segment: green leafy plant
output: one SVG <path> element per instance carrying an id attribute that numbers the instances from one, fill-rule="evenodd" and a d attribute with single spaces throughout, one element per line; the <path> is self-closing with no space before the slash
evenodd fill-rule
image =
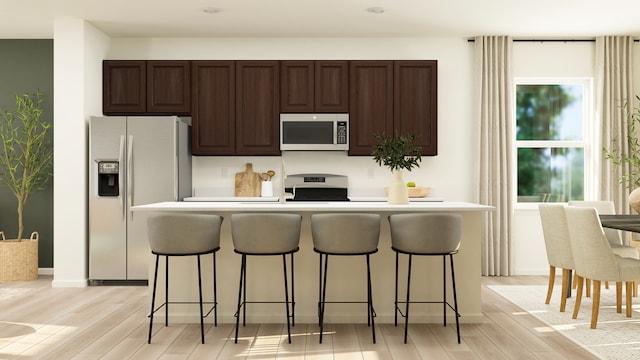
<path id="1" fill-rule="evenodd" d="M 396 134 L 393 136 L 385 136 L 384 134 L 374 133 L 377 144 L 373 147 L 371 155 L 378 165 L 388 167 L 391 171 L 405 169 L 409 171 L 414 167 L 420 167 L 422 147 L 413 144 L 417 137 L 415 134 L 406 136 L 404 135 Z"/>
<path id="2" fill-rule="evenodd" d="M 0 125 L 0 178 L 0 183 L 8 187 L 17 200 L 18 228 L 17 240 L 21 240 L 24 231 L 23 216 L 24 208 L 30 195 L 34 191 L 43 189 L 45 184 L 52 178 L 53 158 L 53 149 L 51 140 L 48 134 L 52 126 L 51 122 L 40 120 L 43 113 L 41 106 L 44 100 L 44 96 L 38 89 L 35 94 L 15 94 L 16 109 L 11 111 L 6 110 L 2 113 L 4 120 Z"/>
<path id="3" fill-rule="evenodd" d="M 636 107 L 629 108 L 629 104 L 625 101 L 621 107 L 626 111 L 628 118 L 627 128 L 628 132 L 627 135 L 628 153 L 624 153 L 618 149 L 609 150 L 603 147 L 605 158 L 611 160 L 615 169 L 625 164 L 629 164 L 629 173 L 621 175 L 618 180 L 620 184 L 625 184 L 627 188 L 632 189 L 640 187 L 640 142 L 637 137 L 637 129 L 640 129 L 640 108 Z M 636 100 L 640 101 L 640 96 L 636 95 Z"/>

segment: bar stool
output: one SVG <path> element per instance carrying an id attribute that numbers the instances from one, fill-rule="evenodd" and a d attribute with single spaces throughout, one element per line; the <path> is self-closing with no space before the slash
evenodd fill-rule
<path id="1" fill-rule="evenodd" d="M 312 234 L 315 252 L 319 253 L 320 258 L 319 267 L 319 294 L 318 311 L 320 331 L 319 343 L 322 343 L 323 337 L 325 303 L 365 303 L 361 301 L 326 301 L 326 293 L 328 262 L 329 255 L 344 256 L 365 256 L 367 267 L 367 301 L 368 325 L 372 330 L 373 343 L 376 343 L 374 318 L 375 314 L 372 302 L 372 293 L 370 263 L 370 255 L 377 252 L 380 230 L 380 216 L 376 214 L 346 213 L 327 213 L 323 214 L 312 214 L 311 219 Z M 324 270 L 323 267 L 323 255 L 324 257 Z"/>
<path id="2" fill-rule="evenodd" d="M 271 301 L 247 301 L 246 280 L 247 255 L 266 256 L 281 255 L 283 262 L 285 297 L 287 324 L 288 340 L 291 344 L 291 336 L 290 332 L 291 322 L 295 327 L 294 260 L 294 253 L 298 251 L 301 226 L 301 215 L 276 213 L 248 213 L 244 214 L 235 214 L 231 216 L 233 244 L 235 252 L 242 255 L 240 274 L 239 291 L 236 318 L 235 341 L 237 344 L 241 307 L 243 311 L 243 326 L 246 326 L 246 303 L 282 303 Z M 286 254 L 290 254 L 291 270 L 291 303 L 289 300 Z M 291 312 L 289 305 L 291 304 Z"/>
<path id="3" fill-rule="evenodd" d="M 444 325 L 446 327 L 446 309 L 448 305 L 455 313 L 457 336 L 458 343 L 460 343 L 459 316 L 455 281 L 453 255 L 457 253 L 461 242 L 461 227 L 462 219 L 461 215 L 447 214 L 394 214 L 389 217 L 392 247 L 396 254 L 395 297 L 395 318 L 394 323 L 397 327 L 397 316 L 398 312 L 405 317 L 404 343 L 407 343 L 409 308 L 409 303 L 443 303 Z M 410 301 L 410 288 L 412 255 L 427 256 L 442 256 L 443 262 L 443 301 Z M 405 314 L 403 315 L 398 305 L 398 262 L 400 253 L 409 255 L 408 262 L 407 289 L 405 304 Z M 454 301 L 453 308 L 446 300 L 446 260 L 447 254 L 450 259 L 451 273 Z"/>
<path id="4" fill-rule="evenodd" d="M 164 306 L 165 310 L 165 326 L 168 326 L 168 310 L 169 304 L 195 304 L 195 302 L 184 302 L 169 301 L 169 256 L 197 256 L 200 317 L 201 340 L 204 345 L 204 319 L 214 310 L 214 325 L 217 326 L 216 252 L 220 249 L 220 230 L 223 217 L 215 215 L 193 214 L 163 214 L 161 215 L 152 215 L 147 219 L 148 233 L 148 238 L 151 251 L 155 256 L 155 266 L 148 339 L 150 345 L 152 334 L 153 314 Z M 200 255 L 213 254 L 213 302 L 203 302 Z M 160 255 L 165 257 L 165 296 L 164 303 L 155 308 L 155 300 L 157 284 L 159 259 Z M 203 304 L 212 304 L 211 309 L 203 315 Z"/>

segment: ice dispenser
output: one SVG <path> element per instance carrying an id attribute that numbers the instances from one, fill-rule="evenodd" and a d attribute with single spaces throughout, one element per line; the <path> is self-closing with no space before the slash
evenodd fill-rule
<path id="1" fill-rule="evenodd" d="M 119 161 L 98 161 L 98 196 L 119 196 Z"/>

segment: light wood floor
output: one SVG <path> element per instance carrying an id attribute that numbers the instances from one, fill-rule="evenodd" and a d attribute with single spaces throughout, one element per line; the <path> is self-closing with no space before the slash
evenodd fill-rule
<path id="1" fill-rule="evenodd" d="M 455 325 L 415 324 L 409 326 L 409 344 L 403 344 L 403 327 L 390 324 L 376 324 L 377 345 L 372 344 L 370 329 L 365 325 L 326 325 L 323 344 L 318 344 L 318 328 L 316 324 L 297 324 L 292 330 L 292 345 L 286 342 L 286 325 L 249 325 L 241 330 L 239 344 L 233 342 L 234 326 L 222 324 L 217 327 L 206 326 L 206 344 L 200 344 L 199 325 L 172 324 L 168 327 L 156 324 L 151 346 L 146 343 L 148 324 L 147 287 L 117 287 L 51 288 L 51 277 L 42 276 L 38 281 L 23 283 L 0 283 L 0 359 L 212 359 L 466 359 L 597 359 L 593 355 L 556 332 L 540 332 L 536 329 L 544 325 L 487 288 L 491 284 L 546 284 L 546 276 L 493 277 L 483 278 L 482 298 L 485 320 L 483 324 L 461 324 L 462 344 L 456 344 Z"/>

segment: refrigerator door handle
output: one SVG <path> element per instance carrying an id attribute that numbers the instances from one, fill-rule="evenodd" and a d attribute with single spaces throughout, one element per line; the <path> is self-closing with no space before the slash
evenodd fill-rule
<path id="1" fill-rule="evenodd" d="M 125 199 L 123 191 L 124 182 L 122 176 L 124 175 L 121 168 L 118 175 L 119 177 L 119 188 L 120 200 L 122 215 L 123 220 L 126 220 L 126 212 Z M 125 135 L 120 135 L 119 157 L 118 158 L 119 164 L 122 164 L 124 159 Z"/>
<path id="2" fill-rule="evenodd" d="M 133 166 L 133 139 L 134 139 L 133 135 L 129 135 L 128 148 L 127 157 L 128 155 L 127 164 L 127 196 L 128 208 L 130 209 L 133 203 L 133 176 L 132 172 Z M 130 211 L 130 218 L 133 218 L 133 211 Z"/>

